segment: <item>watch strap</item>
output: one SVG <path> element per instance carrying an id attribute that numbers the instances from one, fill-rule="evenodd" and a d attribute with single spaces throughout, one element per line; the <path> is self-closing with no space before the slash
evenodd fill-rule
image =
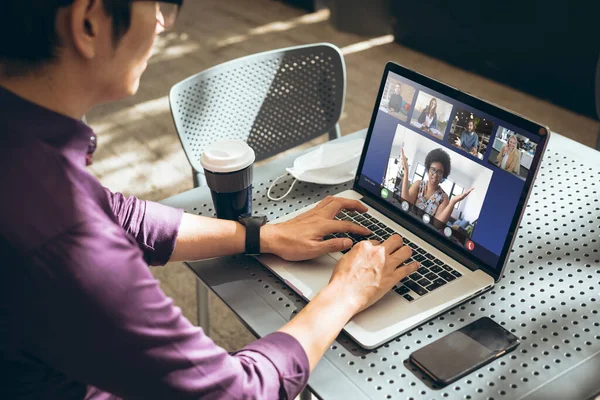
<path id="1" fill-rule="evenodd" d="M 266 220 L 263 216 L 253 216 L 251 217 L 246 217 L 242 219 L 244 224 L 246 228 L 245 245 L 245 255 L 260 255 L 260 233 L 261 227 L 265 224 Z"/>

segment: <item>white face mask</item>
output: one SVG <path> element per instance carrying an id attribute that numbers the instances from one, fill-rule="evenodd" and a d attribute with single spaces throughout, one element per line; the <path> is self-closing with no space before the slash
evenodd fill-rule
<path id="1" fill-rule="evenodd" d="M 354 178 L 358 165 L 364 144 L 364 139 L 356 139 L 348 141 L 336 143 L 327 143 L 320 146 L 316 149 L 295 159 L 292 167 L 286 169 L 287 172 L 295 178 L 289 189 L 283 196 L 277 198 L 271 197 L 271 191 L 276 182 L 288 174 L 285 174 L 277 178 L 271 185 L 268 190 L 267 195 L 270 200 L 277 201 L 281 200 L 289 194 L 297 181 L 309 182 L 311 183 L 333 185 L 346 182 Z"/>

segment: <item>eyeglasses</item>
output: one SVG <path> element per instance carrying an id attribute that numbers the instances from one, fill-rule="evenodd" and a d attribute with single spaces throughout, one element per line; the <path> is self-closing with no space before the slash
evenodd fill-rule
<path id="1" fill-rule="evenodd" d="M 155 1 L 156 5 L 156 18 L 158 23 L 166 30 L 173 28 L 177 19 L 180 10 L 184 0 L 164 0 L 162 1 Z M 131 0 L 134 1 L 149 1 L 147 0 Z"/>
<path id="2" fill-rule="evenodd" d="M 166 30 L 173 28 L 177 19 L 183 0 L 177 1 L 157 1 L 157 20 L 160 25 Z"/>
<path id="3" fill-rule="evenodd" d="M 432 175 L 438 175 L 436 176 L 440 179 L 442 179 L 444 175 L 444 171 L 442 170 L 438 170 L 434 167 L 430 167 L 429 170 L 429 174 Z"/>

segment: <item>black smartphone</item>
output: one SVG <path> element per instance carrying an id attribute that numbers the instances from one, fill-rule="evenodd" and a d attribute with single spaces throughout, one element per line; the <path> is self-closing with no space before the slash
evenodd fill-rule
<path id="1" fill-rule="evenodd" d="M 499 357 L 515 349 L 520 343 L 517 337 L 505 329 L 488 317 L 483 317 L 447 335 L 414 352 L 410 356 L 410 360 L 437 383 L 443 385 L 451 383 Z"/>

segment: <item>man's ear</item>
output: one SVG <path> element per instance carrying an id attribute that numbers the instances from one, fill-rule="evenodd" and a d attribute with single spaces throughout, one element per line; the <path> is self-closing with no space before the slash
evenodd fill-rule
<path id="1" fill-rule="evenodd" d="M 73 43 L 74 49 L 79 52 L 82 57 L 86 59 L 93 59 L 97 54 L 102 41 L 106 40 L 102 35 L 113 35 L 109 31 L 111 26 L 110 19 L 106 14 L 103 7 L 102 0 L 75 0 L 72 5 L 68 20 L 67 26 Z"/>

